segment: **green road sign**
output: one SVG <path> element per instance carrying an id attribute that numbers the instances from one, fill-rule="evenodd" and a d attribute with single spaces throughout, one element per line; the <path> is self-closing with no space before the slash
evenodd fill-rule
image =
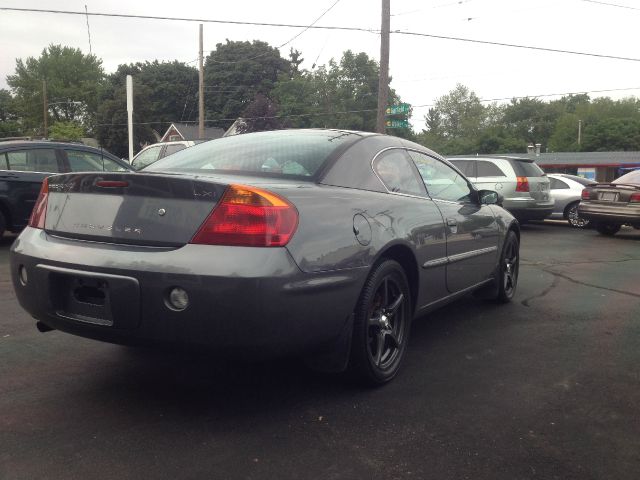
<path id="1" fill-rule="evenodd" d="M 409 121 L 405 119 L 390 119 L 386 120 L 386 127 L 389 128 L 410 128 L 409 123 Z"/>
<path id="2" fill-rule="evenodd" d="M 393 115 L 404 114 L 409 113 L 411 105 L 407 103 L 400 103 L 400 104 L 388 106 L 386 109 L 386 114 L 389 115 Z"/>

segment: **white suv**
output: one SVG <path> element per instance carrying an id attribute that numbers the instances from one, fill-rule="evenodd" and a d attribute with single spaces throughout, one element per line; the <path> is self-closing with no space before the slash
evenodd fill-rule
<path id="1" fill-rule="evenodd" d="M 549 216 L 553 211 L 555 202 L 550 193 L 550 181 L 542 169 L 534 163 L 533 159 L 526 159 L 504 156 L 506 157 L 462 157 L 448 158 L 479 190 L 484 189 L 497 191 L 503 198 L 503 207 L 523 223 L 529 220 L 541 220 Z"/>
<path id="2" fill-rule="evenodd" d="M 158 160 L 176 152 L 195 145 L 203 141 L 182 140 L 184 141 L 175 141 L 158 143 L 150 145 L 142 149 L 131 161 L 131 165 L 135 170 L 139 170 L 153 163 Z"/>

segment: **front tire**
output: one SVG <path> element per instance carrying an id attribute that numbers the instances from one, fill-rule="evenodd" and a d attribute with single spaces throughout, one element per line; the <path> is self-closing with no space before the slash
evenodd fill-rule
<path id="1" fill-rule="evenodd" d="M 496 280 L 498 289 L 495 300 L 502 303 L 508 303 L 513 299 L 517 286 L 519 271 L 519 243 L 518 238 L 514 231 L 510 230 L 507 234 L 503 247 L 496 275 Z"/>
<path id="2" fill-rule="evenodd" d="M 619 225 L 608 223 L 601 223 L 596 225 L 596 230 L 601 234 L 607 236 L 612 236 L 616 234 L 621 228 L 621 225 Z"/>
<path id="3" fill-rule="evenodd" d="M 579 216 L 578 209 L 579 202 L 574 202 L 568 206 L 565 213 L 565 217 L 571 227 L 576 228 L 585 228 L 589 225 L 590 221 Z"/>
<path id="4" fill-rule="evenodd" d="M 406 275 L 401 265 L 393 260 L 384 260 L 373 268 L 362 291 L 355 310 L 350 361 L 349 367 L 353 375 L 360 381 L 373 386 L 385 384 L 396 376 L 404 358 L 409 337 L 412 313 L 410 292 Z"/>

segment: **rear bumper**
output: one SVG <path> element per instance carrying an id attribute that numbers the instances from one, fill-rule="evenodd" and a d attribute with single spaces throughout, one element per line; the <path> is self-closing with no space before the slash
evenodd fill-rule
<path id="1" fill-rule="evenodd" d="M 581 217 L 596 222 L 605 222 L 619 224 L 640 225 L 640 204 L 636 205 L 625 204 L 621 205 L 616 205 L 612 203 L 581 202 L 578 208 L 578 212 Z"/>
<path id="2" fill-rule="evenodd" d="M 150 343 L 196 345 L 248 356 L 260 357 L 320 351 L 337 339 L 345 327 L 356 302 L 367 273 L 366 269 L 310 274 L 301 272 L 285 248 L 249 248 L 191 245 L 172 250 L 144 248 L 73 241 L 51 236 L 40 230 L 27 227 L 12 246 L 11 271 L 15 291 L 21 306 L 37 319 L 54 328 L 77 335 L 115 343 Z M 100 308 L 100 322 L 91 321 L 91 311 L 85 315 L 69 314 L 67 284 L 79 278 L 108 283 L 105 306 Z M 171 310 L 167 305 L 168 290 L 177 286 L 187 291 L 190 303 L 184 311 Z M 27 269 L 27 285 L 19 280 L 20 267 Z"/>
<path id="3" fill-rule="evenodd" d="M 555 202 L 553 200 L 549 201 L 541 202 L 531 198 L 521 198 L 516 197 L 512 198 L 505 198 L 503 204 L 504 208 L 506 209 L 519 220 L 541 220 L 552 214 Z"/>

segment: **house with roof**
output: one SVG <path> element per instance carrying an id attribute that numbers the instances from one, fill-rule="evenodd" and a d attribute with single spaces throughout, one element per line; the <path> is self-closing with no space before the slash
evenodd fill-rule
<path id="1" fill-rule="evenodd" d="M 199 128 L 197 124 L 176 123 L 172 123 L 159 141 L 162 142 L 189 140 L 199 140 Z M 217 127 L 205 127 L 204 132 L 204 140 L 208 140 L 220 138 L 225 134 L 225 130 Z"/>

